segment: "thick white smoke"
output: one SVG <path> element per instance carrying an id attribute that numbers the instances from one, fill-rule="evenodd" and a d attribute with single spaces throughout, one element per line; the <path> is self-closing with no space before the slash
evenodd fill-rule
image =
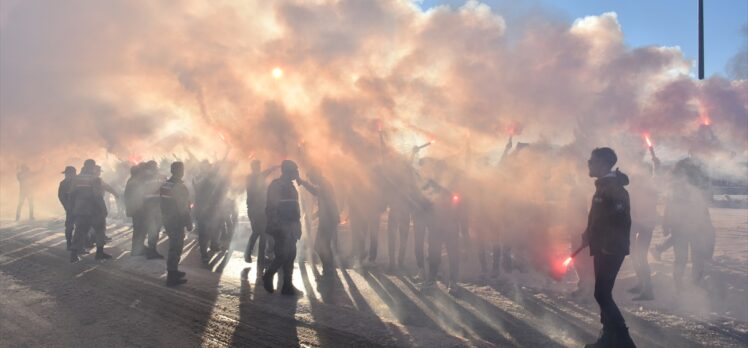
<path id="1" fill-rule="evenodd" d="M 188 151 L 204 158 L 220 158 L 229 150 L 229 158 L 245 163 L 250 155 L 271 162 L 298 155 L 301 147 L 308 161 L 323 166 L 329 176 L 366 177 L 364 168 L 378 158 L 380 126 L 387 145 L 407 155 L 412 146 L 436 139 L 427 155 L 462 162 L 467 152 L 475 159 L 499 154 L 510 133 L 522 133 L 514 139 L 566 149 L 568 161 L 581 161 L 594 146 L 614 146 L 624 158 L 639 159 L 644 150 L 642 133 L 650 133 L 664 157 L 677 159 L 691 152 L 724 153 L 724 158 L 745 159 L 748 134 L 748 82 L 714 77 L 701 83 L 688 75 L 692 63 L 675 47 L 626 47 L 623 32 L 613 12 L 567 22 L 550 17 L 535 16 L 509 35 L 502 15 L 474 0 L 459 8 L 439 7 L 426 11 L 406 0 L 372 1 L 335 0 L 303 1 L 70 1 L 31 0 L 4 2 L 0 16 L 0 166 L 2 216 L 12 216 L 17 192 L 16 167 L 24 162 L 39 173 L 39 204 L 60 211 L 52 198 L 59 173 L 65 165 L 79 166 L 87 156 L 112 163 L 117 159 L 186 156 Z M 703 144 L 696 135 L 706 116 L 719 143 Z M 489 176 L 490 171 L 475 169 L 477 177 Z M 539 184 L 526 178 L 527 190 Z M 283 70 L 282 77 L 271 73 L 276 68 Z"/>

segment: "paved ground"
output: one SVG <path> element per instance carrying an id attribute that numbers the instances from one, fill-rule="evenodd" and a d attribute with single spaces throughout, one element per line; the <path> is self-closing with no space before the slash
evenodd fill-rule
<path id="1" fill-rule="evenodd" d="M 308 263 L 297 266 L 295 282 L 307 294 L 296 301 L 255 288 L 255 264 L 245 264 L 242 251 L 217 255 L 210 270 L 200 267 L 194 236 L 189 235 L 181 268 L 188 273 L 189 283 L 177 288 L 165 288 L 165 262 L 129 257 L 130 225 L 111 223 L 108 234 L 114 239 L 107 247 L 116 259 L 99 263 L 89 256 L 75 265 L 68 262 L 61 220 L 19 224 L 6 222 L 0 226 L 0 347 L 81 347 L 308 346 L 341 347 L 402 346 L 447 347 L 465 346 L 534 347 L 579 347 L 596 336 L 600 328 L 595 304 L 571 301 L 568 281 L 540 287 L 535 279 L 525 275 L 506 276 L 489 282 L 465 282 L 463 294 L 454 299 L 442 290 L 424 297 L 408 276 L 388 275 L 375 271 L 339 270 L 336 286 L 319 288 L 315 280 L 319 268 Z M 697 288 L 679 298 L 670 288 L 668 253 L 663 262 L 654 264 L 659 301 L 643 304 L 631 302 L 624 290 L 633 283 L 631 270 L 623 270 L 615 292 L 637 344 L 642 347 L 748 347 L 747 299 L 748 214 L 743 210 L 715 211 L 719 238 L 714 271 L 709 292 Z M 163 238 L 159 246 L 165 255 L 166 242 Z"/>

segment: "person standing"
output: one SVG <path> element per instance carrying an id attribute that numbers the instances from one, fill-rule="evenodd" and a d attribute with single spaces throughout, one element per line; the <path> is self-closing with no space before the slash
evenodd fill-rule
<path id="1" fill-rule="evenodd" d="M 69 198 L 72 205 L 74 217 L 73 245 L 70 251 L 70 261 L 75 262 L 79 261 L 79 251 L 85 247 L 88 232 L 92 227 L 95 233 L 96 253 L 95 259 L 100 260 L 111 259 L 112 257 L 104 252 L 105 235 L 104 235 L 106 224 L 105 220 L 107 212 L 103 199 L 104 191 L 101 179 L 98 176 L 98 172 L 94 160 L 86 160 L 80 174 L 74 179 Z"/>
<path id="2" fill-rule="evenodd" d="M 613 172 L 612 167 L 617 163 L 617 156 L 612 149 L 604 147 L 594 149 L 588 162 L 589 176 L 596 179 L 595 184 L 596 190 L 593 196 L 586 229 L 583 238 L 583 243 L 589 245 L 593 262 L 595 279 L 594 296 L 600 308 L 603 331 L 601 336 L 595 343 L 587 344 L 585 348 L 622 347 L 635 347 L 621 313 L 613 299 L 612 293 L 617 275 L 625 257 L 629 254 L 631 222 L 629 195 L 625 187 L 629 182 L 628 177 L 617 169 Z"/>
<path id="3" fill-rule="evenodd" d="M 66 214 L 65 221 L 65 234 L 67 250 L 70 250 L 72 245 L 72 239 L 74 227 L 74 217 L 71 203 L 69 198 L 73 182 L 77 174 L 74 166 L 67 166 L 63 172 L 62 172 L 66 177 L 59 183 L 58 190 L 58 198 L 64 209 Z"/>
<path id="4" fill-rule="evenodd" d="M 190 207 L 189 192 L 182 180 L 184 175 L 184 164 L 181 162 L 173 162 L 171 165 L 171 177 L 161 185 L 159 192 L 160 200 L 160 208 L 166 232 L 169 239 L 169 246 L 166 263 L 167 267 L 167 275 L 166 286 L 174 286 L 186 283 L 185 273 L 178 270 L 178 266 L 182 255 L 184 244 L 185 230 L 192 231 L 193 227 Z"/>
<path id="5" fill-rule="evenodd" d="M 340 222 L 339 210 L 336 202 L 334 188 L 316 169 L 309 172 L 309 182 L 301 179 L 297 182 L 317 198 L 318 231 L 314 243 L 314 248 L 320 258 L 323 270 L 322 277 L 323 280 L 329 280 L 335 275 L 335 265 L 333 251 L 337 233 L 338 226 Z"/>
<path id="6" fill-rule="evenodd" d="M 264 171 L 261 170 L 261 163 L 258 159 L 251 162 L 252 173 L 247 177 L 246 192 L 247 196 L 246 200 L 247 210 L 251 228 L 251 234 L 245 252 L 245 260 L 248 264 L 252 262 L 252 252 L 256 243 L 259 238 L 258 255 L 258 270 L 260 275 L 266 264 L 265 251 L 267 244 L 267 235 L 265 232 L 267 222 L 265 213 L 267 194 L 267 178 L 273 171 L 277 169 L 277 165 Z"/>
<path id="7" fill-rule="evenodd" d="M 294 263 L 296 255 L 296 244 L 301 236 L 301 219 L 299 201 L 299 194 L 293 182 L 300 180 L 298 167 L 294 161 L 284 160 L 281 165 L 281 176 L 272 181 L 268 189 L 266 210 L 267 222 L 267 231 L 275 239 L 275 257 L 263 275 L 262 279 L 265 290 L 270 293 L 274 292 L 272 281 L 277 271 L 282 268 L 283 272 L 283 284 L 281 294 L 286 295 L 300 296 L 304 293 L 295 288 L 292 283 Z"/>
<path id="8" fill-rule="evenodd" d="M 22 208 L 24 203 L 28 200 L 29 212 L 29 220 L 33 221 L 34 219 L 33 185 L 32 180 L 33 174 L 26 164 L 21 165 L 17 173 L 17 177 L 19 184 L 19 196 L 16 214 L 15 221 L 19 221 Z"/>

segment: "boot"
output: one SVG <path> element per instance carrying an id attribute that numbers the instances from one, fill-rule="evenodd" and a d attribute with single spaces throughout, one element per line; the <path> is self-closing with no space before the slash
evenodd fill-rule
<path id="1" fill-rule="evenodd" d="M 154 248 L 149 248 L 146 252 L 146 258 L 150 260 L 153 259 L 164 259 L 164 256 L 158 253 L 156 249 Z"/>
<path id="2" fill-rule="evenodd" d="M 97 247 L 95 258 L 97 260 L 105 260 L 112 259 L 112 256 L 108 254 L 104 253 L 103 249 L 103 245 L 102 247 Z"/>
<path id="3" fill-rule="evenodd" d="M 292 285 L 288 285 L 284 284 L 282 288 L 281 293 L 283 295 L 291 296 L 295 296 L 299 297 L 304 295 L 304 293 L 300 290 L 296 288 Z"/>
<path id="4" fill-rule="evenodd" d="M 643 288 L 641 284 L 637 284 L 637 285 L 627 290 L 628 293 L 634 294 L 638 294 L 642 292 L 643 290 Z"/>
<path id="5" fill-rule="evenodd" d="M 264 289 L 269 293 L 273 293 L 274 292 L 273 283 L 272 285 L 273 276 L 275 275 L 268 273 L 270 272 L 266 272 L 262 277 L 262 281 Z"/>
<path id="6" fill-rule="evenodd" d="M 252 258 L 251 253 L 247 252 L 245 252 L 245 258 L 244 258 L 246 263 L 252 263 Z"/>
<path id="7" fill-rule="evenodd" d="M 186 273 L 181 271 L 174 271 L 170 273 L 174 273 L 175 276 L 179 278 L 184 278 L 186 275 Z"/>
<path id="8" fill-rule="evenodd" d="M 182 272 L 175 272 L 171 271 L 173 272 L 168 272 L 167 276 L 166 285 L 171 287 L 172 286 L 177 286 L 183 284 L 187 282 L 188 281 L 182 277 L 184 276 L 179 276 L 179 273 L 184 273 Z"/>
<path id="9" fill-rule="evenodd" d="M 71 263 L 75 263 L 79 261 L 80 261 L 80 259 L 76 250 L 71 250 L 70 255 L 70 261 Z"/>
<path id="10" fill-rule="evenodd" d="M 639 296 L 633 298 L 634 301 L 649 301 L 654 300 L 654 295 L 653 290 L 651 285 L 644 287 L 639 295 Z"/>
<path id="11" fill-rule="evenodd" d="M 614 347 L 612 339 L 613 339 L 613 333 L 609 330 L 603 329 L 602 333 L 596 342 L 585 345 L 585 348 L 605 348 Z"/>
<path id="12" fill-rule="evenodd" d="M 613 336 L 611 340 L 612 345 L 610 346 L 617 348 L 636 348 L 636 346 L 629 334 L 628 328 L 624 327 L 616 331 Z"/>

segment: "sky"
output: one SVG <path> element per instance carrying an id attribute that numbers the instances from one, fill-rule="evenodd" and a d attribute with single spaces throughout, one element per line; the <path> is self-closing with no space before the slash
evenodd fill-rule
<path id="1" fill-rule="evenodd" d="M 545 0 L 482 0 L 507 18 L 507 22 L 511 22 L 512 18 L 518 18 L 540 9 L 571 20 L 592 15 L 599 15 L 606 12 L 615 12 L 624 32 L 626 43 L 632 46 L 656 45 L 661 46 L 679 46 L 686 58 L 693 60 L 693 75 L 697 70 L 698 48 L 697 24 L 698 0 L 565 0 L 561 1 Z M 725 67 L 729 60 L 746 44 L 748 27 L 748 0 L 706 0 L 704 5 L 705 27 L 705 77 L 717 74 L 727 76 Z M 443 4 L 458 6 L 463 4 L 465 0 L 424 0 L 421 5 L 424 9 Z"/>

